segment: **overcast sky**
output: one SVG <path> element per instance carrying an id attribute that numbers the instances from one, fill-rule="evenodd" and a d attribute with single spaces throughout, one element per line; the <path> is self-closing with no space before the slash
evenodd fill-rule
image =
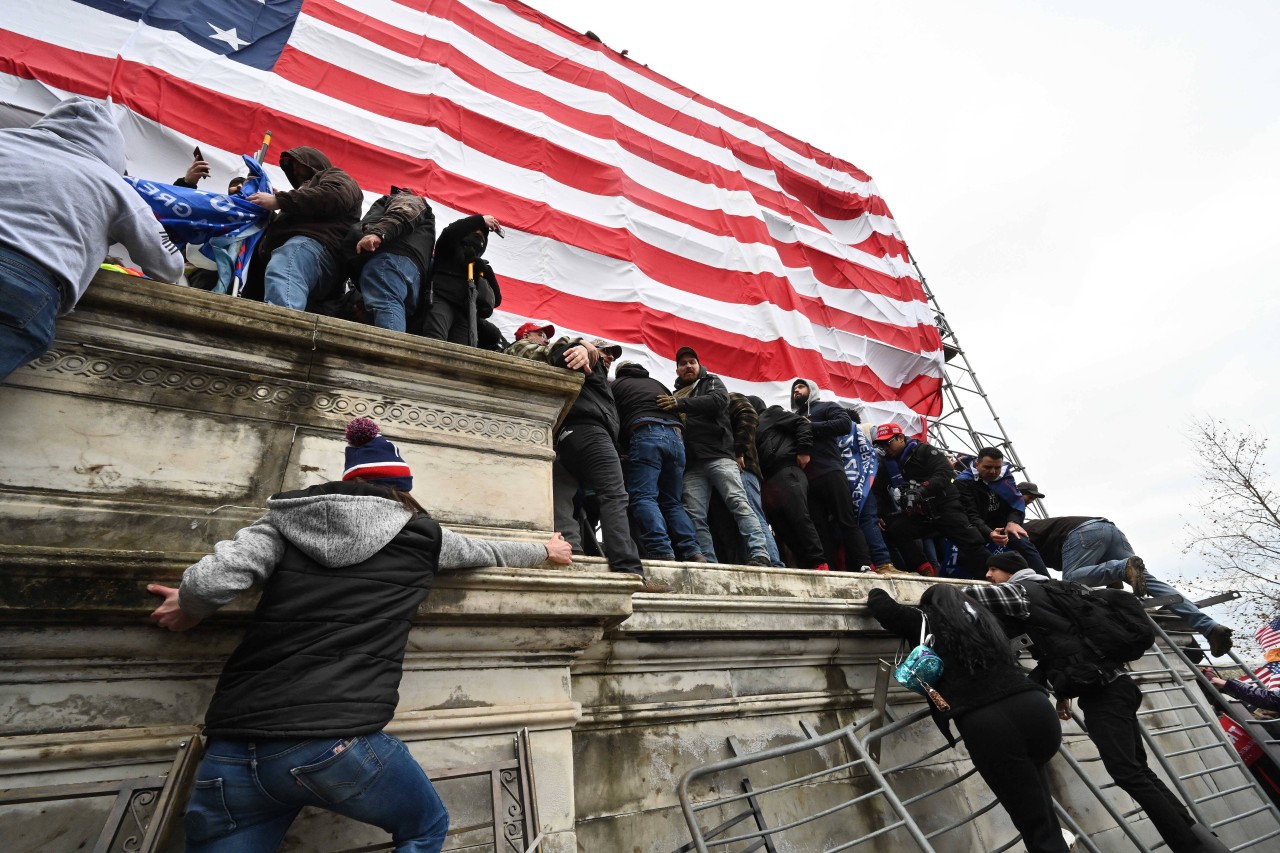
<path id="1" fill-rule="evenodd" d="M 709 98 L 741 110 L 857 165 L 874 178 L 1028 470 L 1054 515 L 1104 515 L 1120 525 L 1152 571 L 1168 579 L 1197 576 L 1199 562 L 1180 553 L 1183 518 L 1196 515 L 1197 480 L 1184 435 L 1189 418 L 1208 415 L 1269 431 L 1279 441 L 1280 384 L 1271 375 L 1280 360 L 1280 300 L 1275 289 L 1280 223 L 1274 207 L 1280 191 L 1280 3 L 1254 2 L 999 2 L 696 2 L 599 3 L 586 0 L 531 0 L 534 7 L 576 30 L 593 30 L 610 46 Z"/>

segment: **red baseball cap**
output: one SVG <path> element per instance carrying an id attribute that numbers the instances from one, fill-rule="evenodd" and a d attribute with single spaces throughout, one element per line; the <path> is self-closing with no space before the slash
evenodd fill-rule
<path id="1" fill-rule="evenodd" d="M 899 425 L 892 423 L 877 425 L 873 440 L 875 442 L 889 441 L 896 436 L 905 435 L 902 429 Z"/>
<path id="2" fill-rule="evenodd" d="M 550 324 L 544 324 L 537 321 L 531 321 L 522 325 L 516 330 L 515 337 L 517 341 L 522 339 L 529 333 L 533 331 L 543 331 L 550 339 L 554 334 L 554 327 Z"/>

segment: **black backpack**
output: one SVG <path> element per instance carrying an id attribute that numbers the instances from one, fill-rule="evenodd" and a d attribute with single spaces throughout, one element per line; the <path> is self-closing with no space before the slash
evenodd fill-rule
<path id="1" fill-rule="evenodd" d="M 1032 605 L 1031 618 L 1040 629 L 1030 631 L 1034 645 L 1031 651 L 1046 671 L 1046 679 L 1059 697 L 1069 697 L 1102 685 L 1123 663 L 1140 658 L 1155 642 L 1155 632 L 1137 597 L 1123 590 L 1093 589 L 1080 584 L 1056 580 L 1025 582 Z"/>

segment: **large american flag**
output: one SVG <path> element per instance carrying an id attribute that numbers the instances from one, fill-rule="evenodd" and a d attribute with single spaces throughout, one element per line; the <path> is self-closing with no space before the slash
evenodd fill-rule
<path id="1" fill-rule="evenodd" d="M 353 176 L 372 199 L 394 184 L 417 187 L 431 200 L 441 226 L 464 214 L 492 213 L 505 225 L 508 238 L 491 241 L 489 255 L 503 283 L 504 302 L 496 320 L 508 330 L 530 317 L 612 340 L 660 377 L 672 377 L 674 351 L 688 342 L 734 389 L 782 402 L 792 377 L 808 376 L 837 398 L 862 401 L 872 422 L 893 420 L 916 432 L 941 409 L 941 343 L 897 224 L 866 172 L 728 107 L 713 102 L 512 0 L 40 0 L 0 4 L 0 115 L 12 124 L 46 110 L 67 92 L 113 100 L 130 143 L 131 173 L 165 179 L 181 173 L 196 143 L 214 166 L 214 185 L 231 176 L 241 153 L 256 151 L 266 130 L 275 133 L 270 165 L 287 147 L 315 145 Z"/>

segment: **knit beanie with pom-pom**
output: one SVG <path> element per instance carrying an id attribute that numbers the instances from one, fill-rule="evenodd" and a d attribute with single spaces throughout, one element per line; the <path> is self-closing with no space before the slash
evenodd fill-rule
<path id="1" fill-rule="evenodd" d="M 344 481 L 358 478 L 377 481 L 381 484 L 406 492 L 412 490 L 412 472 L 393 443 L 380 434 L 380 429 L 375 421 L 366 417 L 353 419 L 346 427 L 345 434 L 348 445 L 345 450 L 345 469 L 342 477 Z"/>

